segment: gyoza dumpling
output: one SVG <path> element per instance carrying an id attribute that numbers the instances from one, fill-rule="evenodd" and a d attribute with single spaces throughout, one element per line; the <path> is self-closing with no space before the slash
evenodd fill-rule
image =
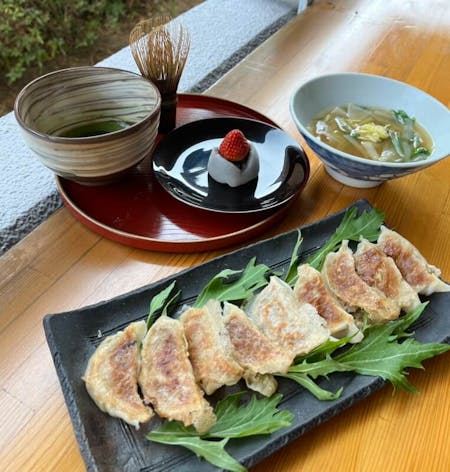
<path id="1" fill-rule="evenodd" d="M 100 409 L 112 416 L 120 418 L 138 429 L 140 423 L 148 422 L 153 416 L 153 410 L 144 404 L 138 393 L 138 387 L 137 380 L 140 367 L 139 347 L 146 332 L 146 321 L 132 323 L 124 330 L 107 337 L 103 340 L 89 360 L 83 379 L 89 394 Z"/>
<path id="2" fill-rule="evenodd" d="M 247 369 L 244 373 L 243 378 L 248 388 L 261 394 L 267 397 L 272 396 L 277 390 L 278 384 L 274 376 L 270 374 L 260 374 L 251 372 Z"/>
<path id="3" fill-rule="evenodd" d="M 357 249 L 354 255 L 356 270 L 358 274 L 367 284 L 380 290 L 389 298 L 397 302 L 400 308 L 408 312 L 414 310 L 420 304 L 420 300 L 416 292 L 403 278 L 393 259 L 385 254 L 378 246 L 366 240 L 362 240 L 358 245 Z"/>
<path id="4" fill-rule="evenodd" d="M 328 328 L 332 336 L 339 338 L 347 336 L 352 336 L 351 342 L 359 342 L 363 337 L 356 325 L 353 316 L 346 312 L 340 305 L 330 292 L 327 287 L 320 272 L 308 264 L 303 264 L 298 267 L 298 278 L 294 288 L 294 294 L 298 300 L 304 303 L 308 303 L 314 306 L 321 317 L 325 319 Z"/>
<path id="5" fill-rule="evenodd" d="M 324 343 L 329 337 L 330 333 L 323 318 L 318 315 L 317 311 L 311 304 L 300 302 L 295 296 L 290 286 L 275 276 L 272 276 L 268 285 L 257 295 L 248 308 L 247 312 L 249 317 L 264 334 L 290 352 L 295 356 L 308 353 L 316 347 Z"/>
<path id="6" fill-rule="evenodd" d="M 400 309 L 397 303 L 387 298 L 381 291 L 366 284 L 356 272 L 354 259 L 352 251 L 348 247 L 348 241 L 343 241 L 339 250 L 328 254 L 323 264 L 322 274 L 327 285 L 331 291 L 345 307 L 347 311 L 354 312 L 359 308 L 365 311 L 368 315 L 370 320 L 375 323 L 382 322 L 398 318 L 400 313 Z"/>
<path id="7" fill-rule="evenodd" d="M 181 315 L 180 320 L 183 324 L 186 338 L 188 343 L 189 356 L 197 382 L 201 384 L 204 391 L 208 394 L 212 394 L 215 390 L 224 385 L 234 385 L 239 381 L 244 372 L 242 367 L 236 362 L 232 356 L 233 347 L 230 341 L 222 316 L 220 302 L 211 299 L 203 308 L 189 308 Z"/>
<path id="8" fill-rule="evenodd" d="M 286 350 L 263 334 L 240 308 L 230 303 L 224 303 L 224 322 L 234 349 L 233 354 L 236 360 L 243 368 L 245 372 L 244 377 L 249 388 L 269 396 L 276 390 L 276 380 L 265 376 L 265 374 L 280 373 L 286 373 L 294 359 L 293 354 Z"/>
<path id="9" fill-rule="evenodd" d="M 204 397 L 203 392 L 195 380 L 193 370 L 188 355 L 187 344 L 182 323 L 167 316 L 161 316 L 149 330 L 144 339 L 141 352 L 142 360 L 142 366 L 138 380 L 146 402 L 152 404 L 159 416 L 172 420 L 177 420 L 183 422 L 185 426 L 193 425 L 199 433 L 206 432 L 214 423 L 216 418 L 211 407 Z"/>
<path id="10" fill-rule="evenodd" d="M 378 241 L 378 246 L 389 256 L 393 258 L 403 277 L 418 294 L 429 295 L 435 292 L 445 292 L 450 291 L 450 286 L 439 279 L 441 272 L 437 267 L 429 264 L 414 245 L 405 238 L 396 232 L 382 226 L 380 235 Z"/>

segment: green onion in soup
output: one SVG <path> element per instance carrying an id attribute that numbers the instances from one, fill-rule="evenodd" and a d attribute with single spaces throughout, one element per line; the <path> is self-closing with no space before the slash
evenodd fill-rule
<path id="1" fill-rule="evenodd" d="M 311 132 L 323 142 L 341 151 L 360 157 L 383 162 L 408 162 L 426 159 L 431 153 L 433 149 L 433 142 L 427 131 L 405 112 L 401 110 L 390 110 L 378 107 L 365 107 L 354 104 L 344 105 L 322 113 L 312 121 L 309 128 Z"/>

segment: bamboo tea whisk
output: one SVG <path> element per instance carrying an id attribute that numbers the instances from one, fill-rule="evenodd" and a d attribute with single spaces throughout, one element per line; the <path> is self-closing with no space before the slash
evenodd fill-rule
<path id="1" fill-rule="evenodd" d="M 182 25 L 171 20 L 170 15 L 151 18 L 140 22 L 132 29 L 129 40 L 132 53 L 135 61 L 142 75 L 153 82 L 159 89 L 161 96 L 161 114 L 159 132 L 166 133 L 175 127 L 176 115 L 177 93 L 178 84 L 186 62 L 190 46 L 190 37 L 188 32 Z"/>

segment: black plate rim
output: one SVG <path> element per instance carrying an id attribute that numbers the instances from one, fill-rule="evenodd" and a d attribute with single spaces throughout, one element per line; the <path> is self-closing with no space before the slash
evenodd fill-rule
<path id="1" fill-rule="evenodd" d="M 293 138 L 281 128 L 260 120 L 249 118 L 228 116 L 224 117 L 205 118 L 184 124 L 176 128 L 164 136 L 154 149 L 152 159 L 152 165 L 154 174 L 161 187 L 174 198 L 187 205 L 196 208 L 218 213 L 233 214 L 265 212 L 280 207 L 293 199 L 304 186 L 309 179 L 310 167 L 308 158 L 302 146 Z M 207 122 L 233 122 L 231 121 L 252 123 L 256 125 L 278 131 L 284 134 L 288 139 L 292 140 L 292 146 L 297 148 L 298 152 L 299 163 L 303 169 L 303 178 L 298 181 L 295 189 L 281 199 L 268 204 L 266 203 L 262 208 L 244 208 L 228 209 L 222 206 L 212 206 L 211 204 L 197 203 L 184 197 L 183 194 L 178 193 L 172 189 L 171 185 L 175 181 L 170 175 L 160 170 L 159 159 L 159 155 L 162 147 L 167 145 L 168 140 L 175 139 L 179 133 L 183 133 L 187 129 L 200 126 L 207 126 Z M 264 195 L 266 201 L 274 192 Z M 176 181 L 176 188 L 179 188 L 181 184 Z"/>

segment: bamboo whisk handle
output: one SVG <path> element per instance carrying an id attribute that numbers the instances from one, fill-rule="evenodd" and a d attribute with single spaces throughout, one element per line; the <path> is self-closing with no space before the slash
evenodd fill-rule
<path id="1" fill-rule="evenodd" d="M 173 93 L 165 94 L 161 94 L 161 109 L 159 129 L 158 129 L 160 133 L 165 134 L 175 128 L 176 124 L 176 115 L 177 97 L 177 93 L 175 92 Z"/>

